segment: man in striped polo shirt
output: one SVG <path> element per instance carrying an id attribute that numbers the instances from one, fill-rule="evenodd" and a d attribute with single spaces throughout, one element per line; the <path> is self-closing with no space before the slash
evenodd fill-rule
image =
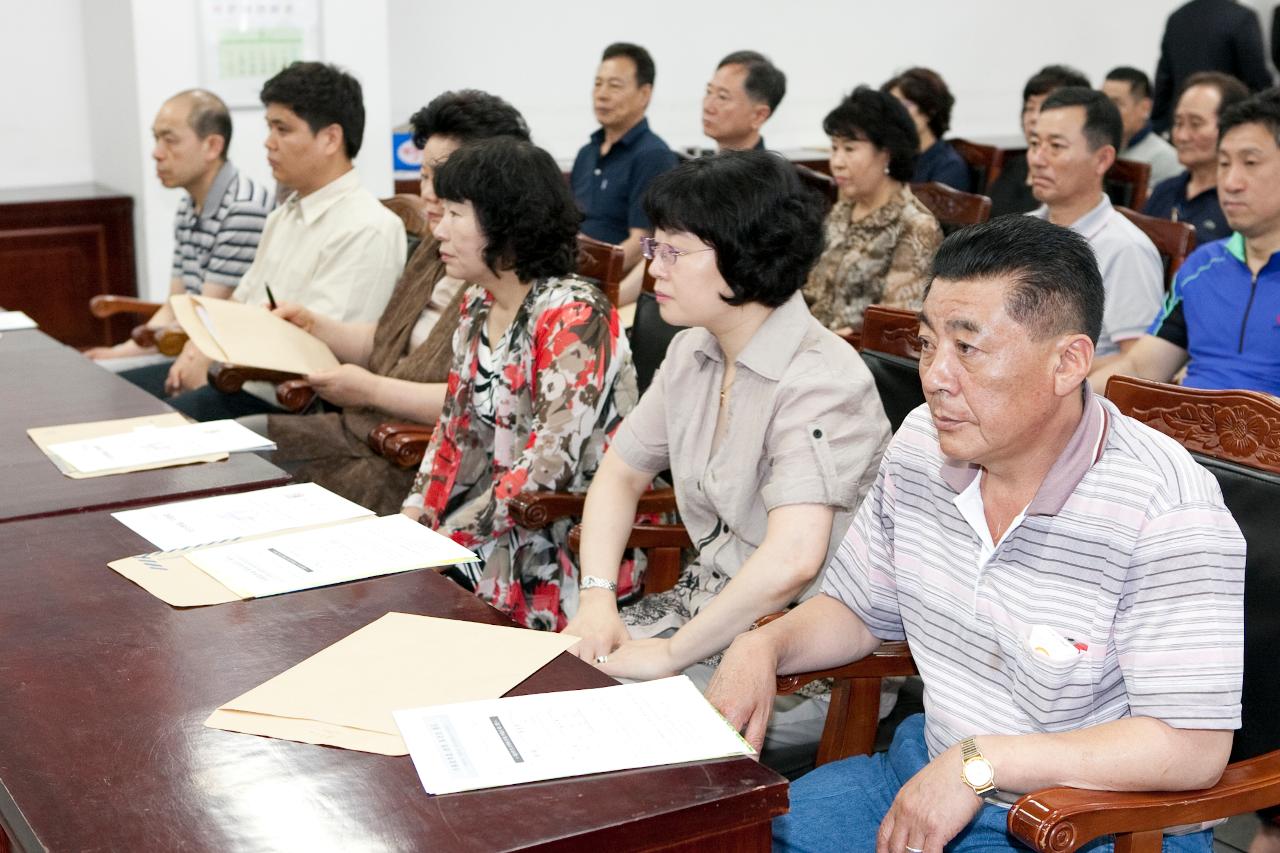
<path id="1" fill-rule="evenodd" d="M 222 299 L 229 296 L 253 261 L 261 233 L 272 204 L 272 192 L 243 175 L 227 158 L 232 130 L 231 118 L 225 102 L 205 90 L 186 90 L 165 101 L 152 125 L 155 144 L 152 154 L 158 177 L 164 186 L 186 190 L 175 217 L 175 242 L 170 294 L 188 292 Z M 152 348 L 144 348 L 129 340 L 115 346 L 90 349 L 86 354 L 116 372 L 165 359 Z M 149 326 L 158 330 L 176 322 L 167 301 L 148 321 Z"/>
<path id="2" fill-rule="evenodd" d="M 921 313 L 921 379 L 928 403 L 908 416 L 883 458 L 878 477 L 826 572 L 823 592 L 764 628 L 741 635 L 727 652 L 707 695 L 758 746 L 772 702 L 775 674 L 819 670 L 862 658 L 885 640 L 907 639 L 924 684 L 925 713 L 902 722 L 887 753 L 827 764 L 792 784 L 790 813 L 774 822 L 775 849 L 926 851 L 1013 851 L 1003 808 L 1021 793 L 1058 785 L 1117 790 L 1185 790 L 1209 786 L 1220 777 L 1241 717 L 1244 542 L 1214 479 L 1176 442 L 1121 414 L 1086 383 L 1102 321 L 1104 291 L 1091 249 L 1079 234 L 1031 217 L 1005 217 L 955 233 L 939 249 Z M 1210 851 L 1209 832 L 1166 837 L 1165 851 Z"/>

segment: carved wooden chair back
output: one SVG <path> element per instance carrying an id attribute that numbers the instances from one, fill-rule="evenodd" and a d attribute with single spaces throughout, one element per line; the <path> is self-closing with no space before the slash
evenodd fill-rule
<path id="1" fill-rule="evenodd" d="M 830 175 L 804 165 L 796 163 L 795 168 L 804 185 L 821 193 L 826 202 L 828 209 L 837 201 L 838 191 L 834 178 Z"/>
<path id="2" fill-rule="evenodd" d="M 1118 158 L 1104 178 L 1104 188 L 1114 205 L 1139 210 L 1144 206 L 1147 198 L 1150 175 L 1150 165 L 1143 162 Z"/>
<path id="3" fill-rule="evenodd" d="M 937 182 L 911 183 L 911 190 L 918 200 L 928 208 L 941 225 L 944 232 L 948 234 L 960 227 L 985 222 L 990 218 L 992 202 L 988 196 L 964 192 Z"/>
<path id="4" fill-rule="evenodd" d="M 916 311 L 879 305 L 870 305 L 865 309 L 859 349 L 864 362 L 875 380 L 881 400 L 892 429 L 896 432 L 907 415 L 924 401 L 918 363 L 920 354 L 918 333 L 919 323 Z"/>
<path id="5" fill-rule="evenodd" d="M 998 174 L 1003 160 L 1003 153 L 998 147 L 976 143 L 960 138 L 953 138 L 948 141 L 951 146 L 965 161 L 969 168 L 972 188 L 984 193 Z"/>
<path id="6" fill-rule="evenodd" d="M 1169 291 L 1175 274 L 1195 246 L 1196 236 L 1194 226 L 1185 222 L 1176 222 L 1146 215 L 1121 205 L 1117 210 L 1142 231 L 1152 242 L 1161 256 L 1164 267 L 1165 289 Z"/>
<path id="7" fill-rule="evenodd" d="M 618 306 L 620 285 L 624 272 L 625 253 L 621 247 L 594 239 L 579 233 L 576 273 L 580 276 L 596 280 L 613 306 Z"/>

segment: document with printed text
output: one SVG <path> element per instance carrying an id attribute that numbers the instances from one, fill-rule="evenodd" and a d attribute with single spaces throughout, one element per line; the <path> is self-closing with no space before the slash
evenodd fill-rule
<path id="1" fill-rule="evenodd" d="M 314 483 L 302 483 L 254 491 L 178 502 L 113 513 L 113 517 L 149 541 L 160 551 L 170 551 L 212 544 L 267 533 L 321 525 L 374 515 L 371 511 Z"/>
<path id="2" fill-rule="evenodd" d="M 241 597 L 261 597 L 421 568 L 455 565 L 477 559 L 472 551 L 403 515 L 397 514 L 197 550 L 185 555 L 192 564 Z"/>
<path id="3" fill-rule="evenodd" d="M 755 754 L 685 675 L 659 680 L 601 688 L 521 696 L 395 711 L 395 719 L 427 793 L 443 794 L 611 771 Z"/>
<path id="4" fill-rule="evenodd" d="M 87 473 L 172 462 L 176 464 L 211 454 L 274 449 L 274 443 L 231 419 L 163 428 L 149 426 L 113 435 L 52 444 L 47 449 L 80 472 Z"/>

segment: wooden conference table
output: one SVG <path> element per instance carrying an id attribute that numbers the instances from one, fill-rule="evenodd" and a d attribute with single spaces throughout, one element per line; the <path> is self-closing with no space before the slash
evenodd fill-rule
<path id="1" fill-rule="evenodd" d="M 161 414 L 172 410 L 168 405 L 89 361 L 77 351 L 62 345 L 38 330 L 0 333 L 0 522 L 243 490 L 281 484 L 288 480 L 287 474 L 254 454 L 234 454 L 228 461 L 78 480 L 63 476 L 25 433 L 28 428 Z"/>
<path id="2" fill-rule="evenodd" d="M 787 809 L 786 780 L 746 758 L 609 774 L 438 797 L 425 795 L 410 760 L 211 730 L 201 724 L 211 710 L 392 610 L 507 625 L 505 617 L 433 572 L 421 571 L 247 602 L 184 610 L 171 608 L 105 567 L 108 560 L 150 549 L 148 544 L 104 512 L 89 512 L 71 521 L 64 516 L 0 524 L 0 824 L 18 850 L 574 850 L 769 850 L 769 820 Z M 611 680 L 566 653 L 529 678 L 513 692 L 546 692 L 608 685 Z M 450 649 L 423 649 L 423 654 L 450 654 Z"/>

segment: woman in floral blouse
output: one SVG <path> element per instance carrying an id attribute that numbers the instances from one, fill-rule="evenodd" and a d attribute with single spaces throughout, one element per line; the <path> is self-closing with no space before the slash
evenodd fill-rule
<path id="1" fill-rule="evenodd" d="M 477 552 L 480 562 L 450 575 L 526 626 L 556 631 L 577 608 L 576 571 L 565 550 L 569 521 L 536 531 L 514 526 L 507 501 L 523 490 L 585 490 L 604 452 L 609 435 L 637 400 L 634 370 L 616 312 L 595 284 L 573 277 L 579 212 L 552 157 L 531 143 L 503 137 L 463 146 L 436 171 L 435 191 L 445 204 L 445 215 L 434 231 L 449 276 L 473 283 L 463 298 L 444 407 L 403 511 Z M 620 586 L 630 586 L 628 562 Z"/>
<path id="2" fill-rule="evenodd" d="M 831 138 L 831 170 L 840 194 L 826 220 L 826 245 L 803 290 L 811 311 L 820 322 L 842 335 L 861 329 L 863 310 L 871 303 L 915 309 L 920 306 L 932 258 L 943 236 L 935 217 L 915 198 L 909 187 L 919 142 L 913 121 L 901 103 L 891 95 L 860 86 L 824 119 L 824 130 Z"/>

